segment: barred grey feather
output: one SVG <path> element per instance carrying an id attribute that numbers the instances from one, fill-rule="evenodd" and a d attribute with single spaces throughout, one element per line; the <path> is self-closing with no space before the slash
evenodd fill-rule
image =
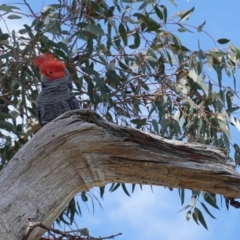
<path id="1" fill-rule="evenodd" d="M 79 104 L 75 96 L 72 91 L 73 86 L 72 85 L 72 80 L 69 73 L 65 68 L 65 78 L 57 79 L 50 81 L 43 75 L 41 77 L 42 85 L 42 89 L 37 99 L 37 107 L 38 119 L 41 126 L 43 126 L 65 112 L 68 111 L 80 108 Z"/>

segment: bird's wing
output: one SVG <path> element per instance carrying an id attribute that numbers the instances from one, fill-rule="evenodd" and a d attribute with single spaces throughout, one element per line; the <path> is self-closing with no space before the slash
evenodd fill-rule
<path id="1" fill-rule="evenodd" d="M 80 107 L 79 103 L 74 95 L 73 95 L 67 100 L 70 108 L 70 110 L 80 109 Z"/>
<path id="2" fill-rule="evenodd" d="M 44 124 L 42 123 L 41 118 L 40 110 L 38 106 L 37 105 L 36 114 L 37 112 L 37 117 L 38 121 L 41 126 L 42 128 Z"/>

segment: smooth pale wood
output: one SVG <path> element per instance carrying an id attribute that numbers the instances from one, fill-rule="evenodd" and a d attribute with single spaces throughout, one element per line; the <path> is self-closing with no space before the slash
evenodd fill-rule
<path id="1" fill-rule="evenodd" d="M 226 158 L 223 152 L 216 148 L 193 143 L 186 143 L 168 140 L 130 128 L 111 124 L 101 119 L 99 115 L 89 110 L 78 110 L 65 113 L 44 127 L 26 144 L 20 150 L 0 173 L 0 236 L 1 240 L 21 240 L 28 225 L 28 217 L 33 221 L 40 222 L 49 227 L 74 195 L 80 191 L 86 191 L 95 186 L 102 186 L 110 182 L 148 184 L 208 191 L 221 194 L 227 197 L 235 198 L 240 197 L 240 176 L 236 171 L 234 166 Z M 44 230 L 35 229 L 28 239 L 34 240 L 39 239 Z"/>

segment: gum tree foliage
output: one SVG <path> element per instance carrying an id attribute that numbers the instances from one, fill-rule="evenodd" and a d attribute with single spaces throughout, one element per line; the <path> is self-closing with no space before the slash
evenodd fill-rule
<path id="1" fill-rule="evenodd" d="M 236 93 L 236 81 L 235 74 L 239 66 L 240 50 L 227 39 L 213 40 L 213 48 L 209 50 L 202 49 L 200 40 L 197 49 L 190 49 L 182 44 L 181 38 L 185 32 L 193 34 L 200 32 L 206 34 L 204 28 L 205 22 L 191 28 L 186 23 L 191 20 L 190 15 L 194 12 L 194 8 L 180 12 L 176 6 L 176 14 L 171 17 L 168 13 L 168 7 L 170 3 L 176 5 L 174 1 L 165 2 L 152 0 L 143 1 L 119 0 L 108 1 L 100 0 L 55 0 L 52 4 L 46 7 L 40 12 L 34 12 L 30 2 L 23 5 L 0 5 L 0 19 L 2 28 L 0 30 L 0 91 L 1 167 L 5 166 L 13 156 L 38 130 L 39 126 L 36 120 L 36 98 L 40 89 L 40 77 L 37 69 L 32 64 L 34 57 L 45 52 L 51 52 L 64 61 L 74 80 L 74 91 L 83 109 L 94 109 L 109 121 L 115 123 L 133 127 L 159 135 L 165 138 L 194 142 L 215 146 L 224 149 L 227 155 L 230 155 L 230 124 L 240 129 L 240 121 L 232 115 L 240 107 L 233 102 Z M 183 210 L 187 209 L 187 220 L 191 217 L 197 222 L 207 228 L 202 211 L 214 218 L 207 206 L 218 208 L 216 195 L 209 193 L 192 191 L 192 197 L 189 205 L 184 206 Z M 73 221 L 75 213 L 81 214 L 79 204 L 74 198 L 58 220 L 69 224 Z M 19 30 L 9 30 L 8 26 L 21 18 L 26 21 Z M 120 186 L 128 196 L 130 194 L 124 184 L 112 184 L 110 191 L 114 191 Z M 235 156 L 236 165 L 240 165 L 240 152 L 237 144 L 234 144 Z M 223 78 L 226 74 L 232 82 L 233 88 L 224 85 Z M 182 204 L 184 204 L 184 189 L 178 189 Z M 88 200 L 88 195 L 85 192 L 81 194 L 83 202 Z M 100 196 L 104 195 L 104 188 L 100 188 Z M 216 73 L 209 76 L 209 68 Z M 225 200 L 227 208 L 229 200 Z M 221 44 L 227 44 L 222 49 Z"/>

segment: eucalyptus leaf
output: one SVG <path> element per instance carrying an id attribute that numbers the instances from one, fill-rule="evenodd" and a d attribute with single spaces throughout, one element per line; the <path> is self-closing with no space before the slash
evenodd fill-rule
<path id="1" fill-rule="evenodd" d="M 86 29 L 84 30 L 95 34 L 104 35 L 104 32 L 102 28 L 98 25 L 93 24 L 89 24 L 83 29 Z"/>
<path id="2" fill-rule="evenodd" d="M 123 24 L 121 22 L 119 25 L 119 32 L 125 46 L 129 45 L 128 44 L 128 41 L 127 32 Z"/>
<path id="3" fill-rule="evenodd" d="M 229 42 L 231 40 L 223 38 L 222 39 L 218 39 L 217 42 L 220 44 L 225 44 Z"/>
<path id="4" fill-rule="evenodd" d="M 22 17 L 18 15 L 14 14 L 11 14 L 7 16 L 7 18 L 12 20 L 15 19 L 21 19 Z"/>

